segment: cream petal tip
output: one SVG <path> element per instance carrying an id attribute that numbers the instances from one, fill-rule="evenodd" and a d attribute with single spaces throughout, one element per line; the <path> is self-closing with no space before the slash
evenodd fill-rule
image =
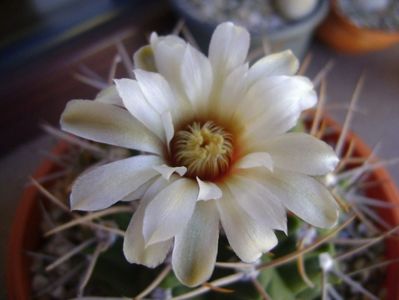
<path id="1" fill-rule="evenodd" d="M 205 200 L 203 201 L 220 199 L 223 195 L 222 190 L 215 184 L 211 182 L 206 182 L 197 177 L 196 179 L 199 187 L 199 192 L 197 201 L 198 200 Z"/>
<path id="2" fill-rule="evenodd" d="M 183 166 L 179 167 L 173 167 L 167 166 L 166 164 L 162 164 L 164 165 L 155 166 L 152 168 L 161 174 L 164 179 L 169 180 L 173 173 L 177 173 L 178 175 L 182 176 L 187 172 L 187 168 Z"/>

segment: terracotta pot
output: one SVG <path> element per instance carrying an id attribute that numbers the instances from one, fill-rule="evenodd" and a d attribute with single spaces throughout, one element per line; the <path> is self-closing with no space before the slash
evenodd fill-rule
<path id="1" fill-rule="evenodd" d="M 339 51 L 347 53 L 362 53 L 380 50 L 399 42 L 399 32 L 389 32 L 381 30 L 363 28 L 359 27 L 350 21 L 340 10 L 335 0 L 333 1 L 331 7 L 330 13 L 317 30 L 317 36 L 324 42 L 331 47 Z"/>
<path id="2" fill-rule="evenodd" d="M 30 269 L 31 261 L 30 257 L 26 253 L 26 251 L 37 249 L 41 239 L 40 222 L 41 224 L 41 213 L 38 200 L 39 194 L 38 188 L 31 186 L 24 190 L 15 214 L 7 247 L 6 275 L 8 299 L 17 300 L 27 300 L 32 298 L 31 279 Z M 45 160 L 41 165 L 33 177 L 36 179 L 42 178 L 56 171 L 59 167 L 53 160 Z M 52 154 L 58 156 L 67 151 L 68 147 L 67 143 L 61 143 L 52 150 Z"/>
<path id="3" fill-rule="evenodd" d="M 7 281 L 8 299 L 24 300 L 31 299 L 31 287 L 30 260 L 26 253 L 27 250 L 36 250 L 41 238 L 40 225 L 41 213 L 39 209 L 38 200 L 39 192 L 35 187 L 31 186 L 25 190 L 20 202 L 13 225 L 8 246 L 7 269 Z M 385 169 L 380 168 L 374 171 L 370 175 L 370 180 L 377 181 L 383 183 L 367 190 L 367 195 L 393 203 L 399 204 L 399 195 L 394 183 Z M 387 270 L 388 274 L 386 283 L 387 289 L 387 299 L 399 299 L 399 287 L 397 284 L 397 278 L 399 278 L 399 264 L 391 264 Z M 350 132 L 347 137 L 347 141 L 352 140 L 355 144 L 355 156 L 369 157 L 371 150 L 355 135 Z M 55 171 L 59 168 L 53 161 L 47 160 L 41 166 L 35 174 L 34 178 L 40 178 L 50 173 Z M 386 253 L 387 259 L 397 257 L 399 252 L 399 239 L 389 239 L 386 243 Z M 399 224 L 399 209 L 385 209 L 380 212 L 384 219 L 393 224 Z M 337 123 L 326 117 L 324 120 L 329 128 L 333 129 L 332 133 L 326 136 L 326 140 L 337 140 L 341 128 Z M 58 155 L 67 151 L 68 145 L 62 143 L 55 148 L 51 154 Z"/>
<path id="4" fill-rule="evenodd" d="M 378 168 L 369 174 L 368 180 L 371 182 L 375 182 L 382 183 L 369 188 L 365 191 L 367 196 L 392 203 L 399 206 L 399 193 L 395 184 L 386 169 L 382 168 Z M 398 283 L 399 273 L 399 264 L 396 263 L 388 265 L 387 269 L 386 285 L 387 293 L 386 300 L 399 300 L 399 287 Z M 354 143 L 354 156 L 359 157 L 369 157 L 373 151 L 356 135 L 352 132 L 349 132 L 346 138 L 346 146 L 350 140 Z M 382 209 L 378 210 L 379 215 L 392 226 L 399 225 L 399 208 L 395 208 L 393 209 Z M 399 258 L 399 239 L 396 237 L 387 239 L 385 243 L 386 247 L 385 254 L 387 259 Z M 328 117 L 324 117 L 327 127 L 333 129 L 333 133 L 328 136 L 326 140 L 330 139 L 336 141 L 338 138 L 342 128 L 334 121 Z"/>

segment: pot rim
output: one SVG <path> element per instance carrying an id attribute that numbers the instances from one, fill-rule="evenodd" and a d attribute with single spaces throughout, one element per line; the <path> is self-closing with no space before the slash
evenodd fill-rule
<path id="1" fill-rule="evenodd" d="M 267 34 L 270 39 L 290 37 L 299 33 L 297 32 L 305 32 L 317 26 L 322 21 L 329 11 L 329 0 L 319 0 L 317 5 L 311 13 L 305 17 L 297 21 L 288 22 L 287 25 L 275 30 L 267 30 L 260 28 L 260 30 L 256 30 L 249 28 L 248 29 L 254 39 L 260 38 L 262 35 Z M 199 27 L 203 27 L 206 32 L 213 32 L 213 31 L 219 23 L 215 20 L 210 21 L 199 18 L 194 9 L 188 4 L 186 0 L 170 0 L 173 8 L 178 13 L 185 19 Z"/>

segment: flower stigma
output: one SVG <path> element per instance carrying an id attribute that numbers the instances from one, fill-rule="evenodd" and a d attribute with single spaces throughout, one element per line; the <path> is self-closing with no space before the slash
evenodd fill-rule
<path id="1" fill-rule="evenodd" d="M 175 165 L 184 166 L 187 168 L 187 177 L 198 177 L 204 180 L 212 180 L 224 175 L 228 171 L 231 164 L 233 149 L 232 134 L 227 131 L 222 127 L 212 121 L 208 121 L 202 124 L 199 122 L 194 122 L 188 125 L 181 130 L 177 132 L 172 141 L 172 154 Z"/>

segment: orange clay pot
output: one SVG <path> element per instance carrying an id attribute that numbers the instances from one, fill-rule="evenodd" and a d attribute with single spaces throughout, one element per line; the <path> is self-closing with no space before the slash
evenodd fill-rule
<path id="1" fill-rule="evenodd" d="M 7 247 L 6 270 L 6 281 L 7 285 L 8 299 L 13 300 L 27 300 L 32 298 L 30 265 L 32 261 L 25 251 L 37 249 L 42 237 L 40 228 L 41 220 L 41 213 L 38 200 L 40 191 L 32 185 L 25 189 L 21 198 L 15 214 Z M 36 172 L 33 178 L 38 179 L 42 178 L 54 172 L 60 168 L 54 161 L 48 159 L 44 161 Z M 62 142 L 53 149 L 52 154 L 58 156 L 68 150 L 68 145 Z"/>
<path id="2" fill-rule="evenodd" d="M 39 192 L 35 187 L 31 186 L 25 190 L 16 213 L 12 229 L 8 246 L 7 267 L 7 283 L 8 299 L 19 300 L 26 300 L 31 299 L 31 287 L 30 260 L 26 253 L 27 250 L 36 250 L 41 238 L 40 225 L 41 213 L 39 209 L 38 200 Z M 385 169 L 380 168 L 370 173 L 369 180 L 382 183 L 366 190 L 368 196 L 387 201 L 392 203 L 399 204 L 399 195 L 394 183 Z M 387 269 L 387 277 L 386 281 L 387 295 L 386 299 L 393 300 L 399 300 L 399 287 L 397 283 L 397 278 L 399 278 L 399 264 L 391 264 Z M 355 143 L 355 156 L 368 157 L 372 151 L 355 135 L 349 132 L 346 141 L 347 146 L 350 140 Z M 337 141 L 341 128 L 337 123 L 327 117 L 322 120 L 333 131 L 326 135 L 325 141 Z M 35 174 L 34 178 L 40 178 L 49 174 L 60 168 L 53 161 L 47 160 L 41 166 Z M 386 242 L 386 255 L 387 259 L 397 258 L 399 251 L 399 239 L 388 239 Z M 399 209 L 385 209 L 380 211 L 380 215 L 388 222 L 392 224 L 399 224 Z M 53 155 L 58 155 L 68 150 L 68 145 L 61 143 L 52 152 Z"/>
<path id="3" fill-rule="evenodd" d="M 391 225 L 394 226 L 399 225 L 399 193 L 394 182 L 385 168 L 378 168 L 369 174 L 367 181 L 379 183 L 374 186 L 370 187 L 365 190 L 366 195 L 373 198 L 389 202 L 398 206 L 398 208 L 386 209 L 379 209 L 378 212 L 381 217 Z M 399 263 L 393 263 L 388 266 L 387 269 L 385 286 L 387 290 L 386 296 L 386 300 L 399 300 L 399 287 L 398 283 L 399 273 Z M 370 157 L 371 153 L 372 153 L 370 149 L 359 137 L 350 131 L 347 135 L 345 145 L 347 148 L 350 140 L 354 145 L 354 151 L 353 155 L 356 157 Z M 395 259 L 399 258 L 399 240 L 396 236 L 385 240 L 385 253 L 386 259 Z M 325 122 L 327 128 L 332 128 L 332 133 L 326 136 L 323 140 L 327 141 L 337 141 L 340 133 L 342 129 L 340 125 L 328 117 L 324 117 L 323 122 Z"/>
<path id="4" fill-rule="evenodd" d="M 317 37 L 328 45 L 338 51 L 353 54 L 370 52 L 380 50 L 399 42 L 399 32 L 390 32 L 381 30 L 364 28 L 359 27 L 352 23 L 340 10 L 335 0 L 332 3 L 330 13 L 317 30 Z"/>

